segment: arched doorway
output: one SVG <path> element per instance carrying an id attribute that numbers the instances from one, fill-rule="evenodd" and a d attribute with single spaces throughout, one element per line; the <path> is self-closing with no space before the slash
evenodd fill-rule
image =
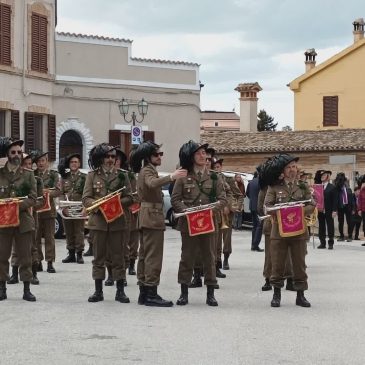
<path id="1" fill-rule="evenodd" d="M 76 131 L 72 130 L 68 130 L 62 134 L 59 144 L 59 157 L 61 158 L 66 156 L 72 153 L 76 153 L 80 154 L 81 158 L 81 169 L 83 166 L 82 167 L 83 155 L 83 145 L 81 136 Z"/>

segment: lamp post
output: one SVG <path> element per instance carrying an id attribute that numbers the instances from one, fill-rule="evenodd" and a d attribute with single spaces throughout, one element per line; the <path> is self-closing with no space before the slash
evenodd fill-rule
<path id="1" fill-rule="evenodd" d="M 132 123 L 131 130 L 131 144 L 139 144 L 143 141 L 142 138 L 142 128 L 136 125 L 136 123 L 142 123 L 146 114 L 148 110 L 148 103 L 143 99 L 137 103 L 138 112 L 142 119 L 138 120 L 137 115 L 135 111 L 133 111 L 129 120 L 127 118 L 128 113 L 129 109 L 129 103 L 123 98 L 118 105 L 120 113 L 123 117 L 126 123 Z"/>

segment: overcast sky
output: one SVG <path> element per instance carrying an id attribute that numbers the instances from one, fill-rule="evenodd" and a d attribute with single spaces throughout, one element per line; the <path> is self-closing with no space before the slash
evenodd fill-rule
<path id="1" fill-rule="evenodd" d="M 156 58 L 200 63 L 200 79 L 205 85 L 201 93 L 201 110 L 232 111 L 234 107 L 239 114 L 239 94 L 233 90 L 241 82 L 259 82 L 263 90 L 259 95 L 259 109 L 264 109 L 278 121 L 280 128 L 285 125 L 293 125 L 293 92 L 285 85 L 304 72 L 304 51 L 308 48 L 315 48 L 318 54 L 317 59 L 319 63 L 353 43 L 352 23 L 356 18 L 365 17 L 364 0 L 217 0 L 58 0 L 58 31 L 81 33 L 125 38 L 133 40 L 132 53 L 134 57 Z"/>

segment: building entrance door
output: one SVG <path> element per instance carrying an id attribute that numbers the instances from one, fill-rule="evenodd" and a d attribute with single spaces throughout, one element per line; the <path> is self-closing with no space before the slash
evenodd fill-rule
<path id="1" fill-rule="evenodd" d="M 73 130 L 69 130 L 62 134 L 62 135 L 60 139 L 59 148 L 59 154 L 60 158 L 64 157 L 72 153 L 76 153 L 80 154 L 81 158 L 81 168 L 83 168 L 82 164 L 83 158 L 83 146 L 81 137 L 78 132 L 77 132 Z"/>

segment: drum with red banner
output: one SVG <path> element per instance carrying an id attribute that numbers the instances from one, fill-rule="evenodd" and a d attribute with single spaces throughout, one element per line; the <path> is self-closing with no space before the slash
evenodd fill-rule
<path id="1" fill-rule="evenodd" d="M 124 214 L 123 208 L 122 207 L 120 198 L 121 194 L 119 193 L 114 195 L 100 204 L 99 208 L 103 215 L 107 223 L 111 223 Z"/>
<path id="2" fill-rule="evenodd" d="M 200 235 L 215 232 L 215 227 L 213 217 L 213 213 L 212 209 L 204 209 L 190 212 L 186 214 L 187 221 L 188 225 L 189 235 L 192 236 Z"/>

